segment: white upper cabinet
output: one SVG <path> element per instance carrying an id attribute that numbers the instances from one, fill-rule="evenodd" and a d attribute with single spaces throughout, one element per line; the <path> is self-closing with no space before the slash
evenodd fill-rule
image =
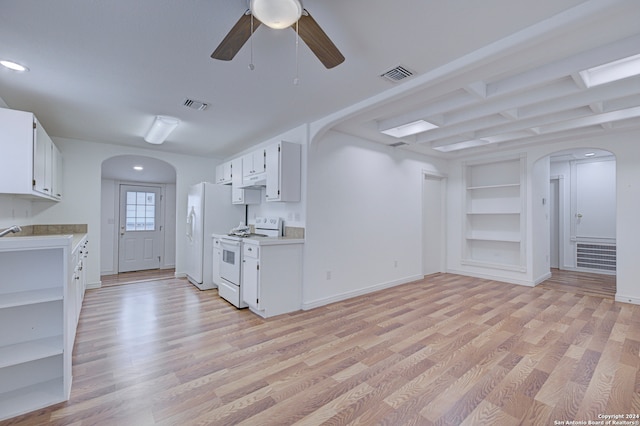
<path id="1" fill-rule="evenodd" d="M 265 158 L 265 149 L 259 149 L 242 157 L 242 174 L 244 178 L 249 177 L 253 175 L 265 172 L 266 165 Z"/>
<path id="2" fill-rule="evenodd" d="M 62 162 L 60 152 L 32 113 L 0 108 L 0 148 L 7 159 L 0 171 L 0 193 L 11 194 L 32 195 L 53 200 L 60 200 L 62 196 L 61 178 L 62 172 L 61 168 Z"/>
<path id="3" fill-rule="evenodd" d="M 301 180 L 301 144 L 282 141 L 266 148 L 266 201 L 296 202 L 300 202 Z"/>
<path id="4" fill-rule="evenodd" d="M 260 189 L 244 189 L 240 187 L 242 185 L 243 177 L 243 158 L 237 158 L 232 161 L 232 169 L 234 172 L 232 178 L 232 204 L 259 204 L 261 201 L 261 193 Z"/>
<path id="5" fill-rule="evenodd" d="M 216 167 L 216 182 L 214 183 L 221 184 L 232 184 L 232 177 L 233 173 L 232 166 L 232 161 L 228 161 L 222 164 L 221 164 Z"/>

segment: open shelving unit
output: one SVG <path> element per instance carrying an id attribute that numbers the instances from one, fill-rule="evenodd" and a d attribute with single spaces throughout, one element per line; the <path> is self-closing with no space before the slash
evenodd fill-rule
<path id="1" fill-rule="evenodd" d="M 464 211 L 465 211 L 463 240 L 463 263 L 469 265 L 525 272 L 525 224 L 524 217 L 525 207 L 526 163 L 524 155 L 491 162 L 468 162 L 463 164 L 463 179 L 465 187 Z"/>
<path id="2" fill-rule="evenodd" d="M 5 419 L 67 400 L 69 395 L 71 376 L 70 354 L 66 347 L 66 310 L 65 305 L 68 280 L 68 262 L 71 245 L 69 239 L 61 237 L 42 241 L 33 240 L 27 237 L 0 240 L 0 266 L 3 276 L 0 286 L 0 420 Z"/>

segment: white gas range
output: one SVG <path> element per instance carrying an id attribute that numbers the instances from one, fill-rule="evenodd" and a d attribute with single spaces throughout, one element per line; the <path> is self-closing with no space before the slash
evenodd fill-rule
<path id="1" fill-rule="evenodd" d="M 244 308 L 249 306 L 243 301 L 242 294 L 242 242 L 244 238 L 270 238 L 282 236 L 282 222 L 281 218 L 271 217 L 257 217 L 254 228 L 254 233 L 250 232 L 248 227 L 241 227 L 235 228 L 227 235 L 220 236 L 221 255 L 219 259 L 219 270 L 221 279 L 218 288 L 220 296 L 238 308 Z"/>

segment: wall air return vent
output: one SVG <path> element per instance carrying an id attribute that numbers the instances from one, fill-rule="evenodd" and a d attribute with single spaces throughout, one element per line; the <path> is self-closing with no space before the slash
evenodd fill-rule
<path id="1" fill-rule="evenodd" d="M 410 69 L 400 65 L 396 67 L 387 71 L 379 76 L 383 78 L 393 82 L 398 82 L 406 78 L 413 76 L 414 74 Z"/>
<path id="2" fill-rule="evenodd" d="M 582 268 L 615 272 L 616 270 L 616 245 L 600 244 L 593 244 L 577 243 L 577 267 Z"/>
<path id="3" fill-rule="evenodd" d="M 205 110 L 208 106 L 208 104 L 201 101 L 185 98 L 185 99 L 182 104 L 183 106 L 200 111 L 201 111 Z"/>

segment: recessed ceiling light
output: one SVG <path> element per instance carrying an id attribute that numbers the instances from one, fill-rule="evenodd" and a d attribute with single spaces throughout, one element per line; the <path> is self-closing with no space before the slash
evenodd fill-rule
<path id="1" fill-rule="evenodd" d="M 7 60 L 0 60 L 0 64 L 9 69 L 15 71 L 21 72 L 30 71 L 27 67 L 16 62 L 11 61 Z"/>
<path id="2" fill-rule="evenodd" d="M 438 126 L 424 120 L 419 120 L 412 122 L 388 129 L 380 130 L 380 132 L 397 138 L 401 138 L 407 136 L 423 132 L 432 129 L 437 128 Z"/>
<path id="3" fill-rule="evenodd" d="M 593 152 L 588 152 L 590 153 L 585 153 L 584 156 L 587 157 L 594 157 L 596 154 Z"/>
<path id="4" fill-rule="evenodd" d="M 133 166 L 133 169 L 137 171 L 142 171 L 144 169 L 143 166 L 135 165 L 137 166 Z"/>
<path id="5" fill-rule="evenodd" d="M 639 54 L 585 70 L 579 73 L 586 86 L 591 87 L 619 80 L 640 74 L 640 54 Z"/>

